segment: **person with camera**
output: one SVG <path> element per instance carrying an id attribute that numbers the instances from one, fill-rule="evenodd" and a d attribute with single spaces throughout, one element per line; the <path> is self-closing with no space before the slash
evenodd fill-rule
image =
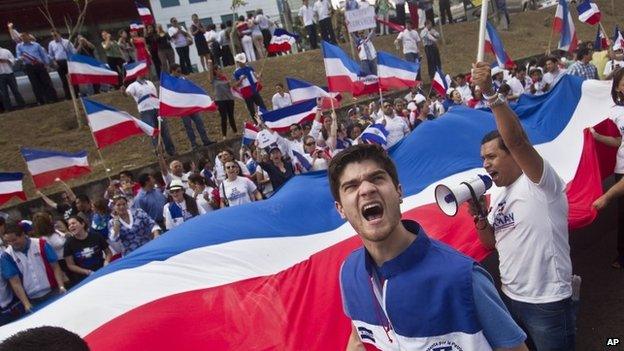
<path id="1" fill-rule="evenodd" d="M 193 43 L 193 39 L 189 33 L 186 30 L 184 26 L 180 25 L 175 17 L 170 18 L 170 26 L 168 29 L 168 33 L 171 38 L 171 41 L 179 57 L 179 63 L 181 67 L 183 74 L 187 75 L 192 72 L 192 68 L 189 53 L 190 47 Z"/>
<path id="2" fill-rule="evenodd" d="M 475 217 L 475 224 L 480 241 L 485 247 L 498 250 L 499 264 L 503 292 L 513 317 L 523 326 L 538 350 L 575 350 L 575 307 L 572 298 L 572 268 L 568 238 L 568 203 L 565 191 L 566 185 L 548 161 L 544 160 L 530 142 L 517 116 L 508 105 L 505 97 L 495 93 L 492 84 L 490 67 L 487 63 L 479 62 L 473 66 L 473 83 L 481 87 L 495 118 L 497 129 L 485 135 L 481 144 L 481 154 L 484 168 L 501 191 L 491 202 L 489 214 L 482 215 L 487 209 L 484 196 L 478 205 L 471 201 L 471 212 Z"/>

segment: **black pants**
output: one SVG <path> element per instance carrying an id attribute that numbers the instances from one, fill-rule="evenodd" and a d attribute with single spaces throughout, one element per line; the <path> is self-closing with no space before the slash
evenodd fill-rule
<path id="1" fill-rule="evenodd" d="M 225 100 L 221 101 L 216 101 L 216 102 L 221 119 L 221 130 L 224 137 L 227 135 L 227 124 L 229 120 L 230 126 L 234 133 L 237 133 L 236 123 L 234 117 L 234 108 L 235 104 L 234 100 Z"/>
<path id="2" fill-rule="evenodd" d="M 619 197 L 617 200 L 617 243 L 618 259 L 620 263 L 624 266 L 624 197 Z M 616 183 L 623 178 L 624 175 L 620 174 L 615 174 L 615 179 Z"/>
<path id="3" fill-rule="evenodd" d="M 256 110 L 255 106 L 259 107 L 266 110 L 266 107 L 259 93 L 256 92 L 250 97 L 244 100 L 251 117 L 251 120 L 254 121 L 254 115 L 255 117 L 257 111 Z"/>
<path id="4" fill-rule="evenodd" d="M 447 18 L 449 23 L 453 23 L 453 21 L 450 4 L 450 0 L 440 0 L 439 5 L 439 9 L 441 20 L 442 25 L 446 24 L 447 20 Z"/>
<path id="5" fill-rule="evenodd" d="M 331 20 L 331 17 L 328 17 L 324 19 L 319 21 L 320 30 L 322 39 L 329 42 L 333 44 L 337 44 L 336 39 L 336 38 Z"/>
<path id="6" fill-rule="evenodd" d="M 12 72 L 11 74 L 0 74 L 0 96 L 4 110 L 8 112 L 12 109 L 11 101 L 9 94 L 9 89 L 11 90 L 15 98 L 15 101 L 20 108 L 24 107 L 25 103 L 23 98 L 21 94 L 18 89 L 15 76 Z"/>
<path id="7" fill-rule="evenodd" d="M 189 54 L 189 46 L 186 46 L 182 47 L 176 47 L 175 49 L 179 57 L 179 63 L 181 67 L 182 73 L 186 75 L 190 74 L 192 72 L 192 68 L 190 59 Z"/>
<path id="8" fill-rule="evenodd" d="M 428 70 L 428 75 L 432 81 L 435 75 L 436 69 L 441 69 L 441 61 L 439 51 L 437 45 L 425 45 L 425 52 L 427 60 Z"/>
<path id="9" fill-rule="evenodd" d="M 48 102 L 57 102 L 58 98 L 47 70 L 45 66 L 41 64 L 34 65 L 30 64 L 24 65 L 24 71 L 28 77 L 35 96 L 38 103 L 42 105 Z"/>
<path id="10" fill-rule="evenodd" d="M 221 52 L 222 56 L 221 57 L 223 66 L 227 66 L 234 65 L 234 60 L 232 55 L 231 50 L 229 45 L 223 45 L 221 48 Z"/>
<path id="11" fill-rule="evenodd" d="M 435 22 L 435 16 L 433 8 L 430 9 L 425 11 L 425 15 L 426 19 L 430 21 L 433 25 Z"/>
<path id="12" fill-rule="evenodd" d="M 68 70 L 68 64 L 67 60 L 57 60 L 56 62 L 58 67 L 57 70 L 62 83 L 65 96 L 66 100 L 71 98 L 69 83 L 67 78 Z M 76 84 L 72 86 L 77 97 L 79 92 L 79 88 Z M 99 91 L 99 86 L 98 89 Z"/>
<path id="13" fill-rule="evenodd" d="M 405 3 L 401 4 L 396 4 L 396 21 L 399 25 L 403 26 L 405 25 L 406 17 Z M 413 28 L 417 28 L 418 24 L 413 24 Z"/>
<path id="14" fill-rule="evenodd" d="M 276 56 L 276 54 L 274 53 L 269 53 L 268 51 L 268 47 L 270 43 L 271 39 L 271 33 L 269 29 L 261 29 L 261 31 L 263 38 L 263 44 L 268 54 L 268 56 Z"/>
<path id="15" fill-rule="evenodd" d="M 318 43 L 317 38 L 318 34 L 317 33 L 316 26 L 313 22 L 312 24 L 305 27 L 308 35 L 310 45 L 310 49 L 317 49 L 318 47 Z"/>
<path id="16" fill-rule="evenodd" d="M 115 71 L 118 72 L 118 83 L 117 88 L 119 88 L 122 84 L 123 86 L 123 75 L 124 77 L 123 68 L 124 61 L 122 58 L 116 57 L 107 57 L 107 62 L 110 68 Z"/>
<path id="17" fill-rule="evenodd" d="M 151 58 L 153 66 L 154 65 L 157 75 L 157 77 L 160 77 L 161 69 L 161 62 L 159 57 L 158 56 L 158 51 L 156 50 L 154 51 L 150 50 Z"/>

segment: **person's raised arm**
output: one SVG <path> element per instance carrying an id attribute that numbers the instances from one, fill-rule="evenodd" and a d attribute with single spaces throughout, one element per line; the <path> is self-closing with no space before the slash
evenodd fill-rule
<path id="1" fill-rule="evenodd" d="M 365 351 L 365 348 L 363 344 L 358 335 L 357 329 L 356 329 L 355 325 L 352 324 L 352 330 L 349 337 L 348 343 L 345 350 L 348 351 Z"/>
<path id="2" fill-rule="evenodd" d="M 493 98 L 488 102 L 495 104 L 491 108 L 495 118 L 497 128 L 505 145 L 508 149 L 512 156 L 523 172 L 532 182 L 538 184 L 541 180 L 544 167 L 544 162 L 542 158 L 530 142 L 515 112 L 509 107 L 507 103 L 495 103 L 499 97 L 495 93 L 492 86 L 491 71 L 489 64 L 483 62 L 479 62 L 473 65 L 473 81 L 476 85 L 480 86 L 484 94 Z"/>
<path id="3" fill-rule="evenodd" d="M 68 186 L 68 184 L 61 180 L 57 178 L 59 180 L 57 180 L 61 185 L 64 189 L 67 194 L 70 201 L 73 202 L 76 200 L 76 195 L 71 188 L 71 187 Z"/>
<path id="4" fill-rule="evenodd" d="M 337 133 L 338 127 L 337 116 L 334 110 L 331 114 L 332 119 L 332 123 L 331 123 L 329 136 L 327 141 L 326 142 L 332 151 L 335 150 L 337 143 Z"/>
<path id="5" fill-rule="evenodd" d="M 58 207 L 58 203 L 57 203 L 44 194 L 39 190 L 37 190 L 36 193 L 37 195 L 41 196 L 42 200 L 49 206 L 55 209 Z"/>

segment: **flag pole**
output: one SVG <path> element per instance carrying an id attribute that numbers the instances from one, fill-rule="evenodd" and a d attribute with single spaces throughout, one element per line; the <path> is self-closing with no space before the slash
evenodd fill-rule
<path id="1" fill-rule="evenodd" d="M 381 85 L 378 83 L 380 102 L 380 106 L 383 105 L 383 98 Z"/>
<path id="2" fill-rule="evenodd" d="M 92 139 L 96 147 L 96 149 L 100 158 L 105 169 L 106 175 L 110 183 L 111 179 L 110 173 L 111 169 L 109 168 L 108 168 L 105 160 L 102 154 L 94 135 L 92 126 L 91 125 L 88 116 L 87 119 L 88 125 L 91 131 L 91 133 Z M 81 104 L 83 109 L 85 113 L 85 115 L 87 115 L 87 111 L 83 99 L 80 99 Z"/>
<path id="3" fill-rule="evenodd" d="M 601 21 L 600 20 L 599 25 L 601 30 L 605 37 L 605 38 L 609 38 L 609 37 Z"/>
<path id="4" fill-rule="evenodd" d="M 69 88 L 70 94 L 72 100 L 75 113 L 78 126 L 79 129 L 82 128 L 82 120 L 81 120 L 75 92 L 73 88 L 75 87 L 71 84 L 71 78 L 69 72 L 66 77 L 67 80 L 69 84 Z"/>
<path id="5" fill-rule="evenodd" d="M 485 48 L 485 39 L 486 29 L 488 14 L 488 8 L 489 0 L 487 0 L 482 2 L 482 6 L 481 10 L 480 21 L 479 34 L 478 45 L 477 62 L 481 62 L 484 60 Z"/>

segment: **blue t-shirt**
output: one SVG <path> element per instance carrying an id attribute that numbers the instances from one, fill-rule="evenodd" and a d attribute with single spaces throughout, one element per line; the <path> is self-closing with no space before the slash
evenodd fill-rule
<path id="1" fill-rule="evenodd" d="M 21 277 L 21 273 L 18 268 L 17 265 L 13 259 L 8 253 L 5 252 L 0 255 L 0 267 L 1 273 L 3 278 L 7 280 L 14 277 L 18 275 Z M 44 249 L 48 263 L 54 263 L 58 261 L 58 257 L 52 247 L 47 243 L 44 244 Z M 28 238 L 25 249 L 20 252 L 27 252 L 30 247 L 31 240 Z"/>
<path id="2" fill-rule="evenodd" d="M 477 317 L 482 327 L 483 333 L 488 342 L 492 348 L 510 348 L 518 346 L 525 341 L 527 337 L 523 330 L 518 326 L 511 316 L 499 295 L 488 272 L 478 265 L 474 265 L 472 277 L 473 294 Z M 383 282 L 384 278 L 380 274 L 379 267 L 373 265 L 376 274 Z"/>
<path id="3" fill-rule="evenodd" d="M 163 212 L 163 208 L 167 201 L 167 200 L 163 193 L 155 189 L 148 191 L 141 189 L 135 198 L 133 203 L 132 208 L 137 209 L 137 208 L 141 209 L 145 212 L 154 220 L 158 222 L 164 221 Z"/>

